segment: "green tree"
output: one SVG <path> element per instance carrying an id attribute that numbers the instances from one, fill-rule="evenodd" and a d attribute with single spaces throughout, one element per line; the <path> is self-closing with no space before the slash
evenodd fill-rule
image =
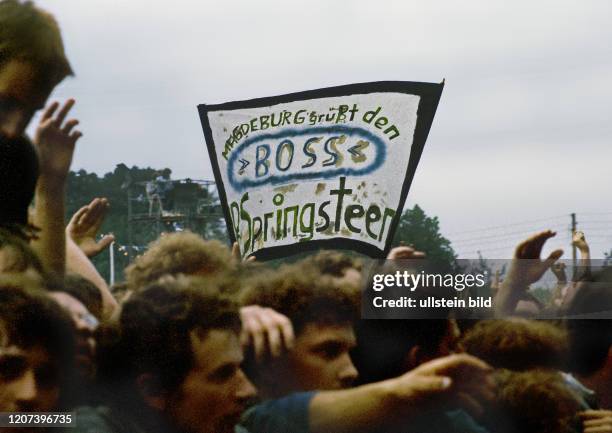
<path id="1" fill-rule="evenodd" d="M 416 205 L 411 209 L 405 210 L 402 215 L 393 241 L 393 246 L 404 245 L 412 246 L 417 250 L 425 252 L 428 259 L 439 263 L 452 270 L 456 270 L 456 255 L 451 245 L 451 242 L 442 235 L 439 230 L 439 222 L 438 217 L 428 217 L 420 206 Z"/>
<path id="2" fill-rule="evenodd" d="M 214 191 L 205 191 L 196 184 L 185 180 L 177 190 L 181 192 L 180 196 L 173 196 L 173 208 L 163 209 L 173 212 L 210 215 L 207 218 L 187 218 L 188 226 L 170 221 L 157 221 L 149 219 L 140 219 L 131 224 L 131 241 L 128 232 L 128 188 L 130 192 L 130 203 L 132 210 L 132 216 L 148 215 L 148 202 L 146 198 L 145 184 L 160 175 L 169 180 L 172 172 L 168 169 L 159 170 L 151 168 L 128 167 L 124 164 L 118 164 L 114 170 L 101 177 L 94 173 L 89 173 L 84 170 L 70 173 L 68 179 L 66 215 L 67 220 L 81 207 L 89 203 L 96 197 L 106 197 L 111 205 L 99 233 L 113 233 L 116 239 L 114 252 L 116 281 L 123 279 L 123 270 L 129 263 L 128 249 L 133 256 L 144 253 L 145 246 L 158 237 L 160 232 L 170 232 L 178 230 L 189 229 L 207 238 L 227 239 L 218 199 Z M 105 251 L 91 260 L 102 276 L 108 280 L 110 272 L 110 258 L 109 251 Z M 184 208 L 186 202 L 190 209 Z"/>

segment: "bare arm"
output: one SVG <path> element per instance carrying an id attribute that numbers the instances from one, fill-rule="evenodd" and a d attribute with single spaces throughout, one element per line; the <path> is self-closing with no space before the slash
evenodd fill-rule
<path id="1" fill-rule="evenodd" d="M 66 236 L 66 247 L 67 267 L 68 271 L 76 273 L 89 280 L 99 289 L 102 296 L 104 318 L 110 318 L 118 306 L 118 305 L 111 293 L 107 284 L 95 267 L 84 253 L 69 236 Z"/>
<path id="2" fill-rule="evenodd" d="M 39 228 L 38 238 L 32 242 L 32 247 L 38 254 L 46 269 L 50 272 L 60 276 L 65 274 L 65 243 L 64 230 L 65 188 L 67 175 L 69 170 L 76 141 L 83 135 L 78 131 L 72 131 L 78 122 L 75 118 L 64 123 L 64 119 L 74 104 L 74 100 L 69 99 L 55 115 L 59 105 L 56 101 L 46 109 L 37 128 L 34 141 L 38 152 L 40 175 L 36 186 L 35 209 L 33 216 L 33 224 Z"/>
<path id="3" fill-rule="evenodd" d="M 589 277 L 591 268 L 590 253 L 590 248 L 588 244 L 582 231 L 575 231 L 573 235 L 572 243 L 580 252 L 579 272 L 576 273 L 575 278 L 575 282 Z"/>
<path id="4" fill-rule="evenodd" d="M 462 408 L 472 413 L 482 413 L 482 403 L 493 398 L 493 384 L 489 376 L 491 369 L 486 363 L 468 355 L 453 355 L 426 363 L 398 378 L 341 391 L 318 392 L 311 401 L 309 417 L 311 433 L 338 432 L 361 432 L 374 431 L 402 420 L 409 422 L 410 418 L 420 415 L 424 410 L 453 402 L 455 408 Z"/>
<path id="5" fill-rule="evenodd" d="M 573 280 L 563 294 L 561 302 L 561 308 L 566 309 L 570 306 L 578 293 L 586 287 L 586 282 L 590 279 L 591 273 L 590 250 L 589 246 L 585 239 L 583 232 L 578 231 L 573 234 L 572 244 L 577 247 L 581 255 L 580 262 L 578 268 L 574 270 L 574 276 Z"/>
<path id="6" fill-rule="evenodd" d="M 65 187 L 61 182 L 55 182 L 50 179 L 45 179 L 42 175 L 37 182 L 35 197 L 35 207 L 33 215 L 33 224 L 40 229 L 36 237 L 32 242 L 32 248 L 39 256 L 43 265 L 47 271 L 61 277 L 65 272 L 65 263 L 63 227 L 64 223 L 63 219 Z"/>
<path id="7" fill-rule="evenodd" d="M 567 276 L 565 271 L 566 265 L 562 262 L 557 262 L 551 266 L 551 270 L 557 279 L 557 284 L 553 292 L 551 300 L 551 306 L 555 307 L 559 307 L 562 305 L 563 301 L 564 292 L 567 285 Z"/>

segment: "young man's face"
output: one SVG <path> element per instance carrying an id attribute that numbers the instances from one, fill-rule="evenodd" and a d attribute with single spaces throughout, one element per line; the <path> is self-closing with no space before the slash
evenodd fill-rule
<path id="1" fill-rule="evenodd" d="M 69 313 L 73 322 L 76 332 L 76 338 L 77 350 L 76 357 L 77 367 L 82 376 L 86 378 L 91 378 L 95 370 L 95 364 L 94 359 L 95 355 L 96 343 L 94 337 L 94 333 L 98 325 L 97 321 L 80 301 L 67 293 L 63 292 L 52 292 L 48 295 L 57 302 L 65 311 Z"/>
<path id="2" fill-rule="evenodd" d="M 294 382 L 296 390 L 332 390 L 350 387 L 359 375 L 350 357 L 349 351 L 356 346 L 356 338 L 351 324 L 338 325 L 310 323 L 305 326 L 303 330 L 296 338 L 294 348 L 288 353 L 287 366 L 287 374 L 293 377 L 289 380 Z"/>
<path id="3" fill-rule="evenodd" d="M 37 75 L 33 66 L 25 61 L 13 59 L 0 66 L 0 134 L 10 138 L 15 138 L 22 135 L 33 116 L 35 112 L 43 107 L 52 89 L 41 88 Z"/>
<path id="4" fill-rule="evenodd" d="M 59 393 L 58 366 L 50 360 L 48 352 L 40 345 L 25 349 L 11 344 L 0 347 L 0 412 L 50 412 L 57 408 Z"/>
<path id="5" fill-rule="evenodd" d="M 238 337 L 233 331 L 220 329 L 208 331 L 203 337 L 193 332 L 191 338 L 194 357 L 194 364 L 177 392 L 170 400 L 167 410 L 170 416 L 182 430 L 196 433 L 219 433 L 232 432 L 247 404 L 256 394 L 255 388 L 247 378 L 241 368 L 243 356 Z"/>

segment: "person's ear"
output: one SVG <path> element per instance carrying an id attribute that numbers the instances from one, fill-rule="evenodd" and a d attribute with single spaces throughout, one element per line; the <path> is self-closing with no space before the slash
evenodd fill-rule
<path id="1" fill-rule="evenodd" d="M 159 411 L 163 411 L 166 406 L 166 394 L 164 393 L 157 377 L 149 373 L 143 373 L 137 377 L 136 382 L 138 391 L 142 399 L 146 404 L 148 406 Z"/>

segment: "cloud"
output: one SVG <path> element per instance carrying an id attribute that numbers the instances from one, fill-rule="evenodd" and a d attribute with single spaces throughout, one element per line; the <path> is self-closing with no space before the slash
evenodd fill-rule
<path id="1" fill-rule="evenodd" d="M 414 2 L 398 1 L 303 2 L 277 1 L 186 1 L 168 2 L 91 0 L 87 2 L 45 0 L 37 3 L 57 15 L 77 77 L 62 84 L 54 93 L 59 97 L 75 96 L 79 101 L 75 110 L 86 134 L 75 158 L 75 166 L 101 173 L 113 169 L 115 163 L 172 168 L 176 175 L 195 178 L 212 178 L 195 106 L 200 102 L 215 103 L 356 82 L 383 80 L 439 81 L 446 77 L 447 85 L 408 201 L 420 202 L 428 212 L 439 215 L 443 228 L 460 226 L 470 228 L 511 215 L 521 219 L 558 212 L 602 209 L 609 182 L 608 170 L 612 87 L 607 82 L 612 71 L 610 14 L 611 2 L 529 1 Z M 449 193 L 448 179 L 453 179 L 453 188 L 471 199 L 453 202 L 456 192 Z"/>

